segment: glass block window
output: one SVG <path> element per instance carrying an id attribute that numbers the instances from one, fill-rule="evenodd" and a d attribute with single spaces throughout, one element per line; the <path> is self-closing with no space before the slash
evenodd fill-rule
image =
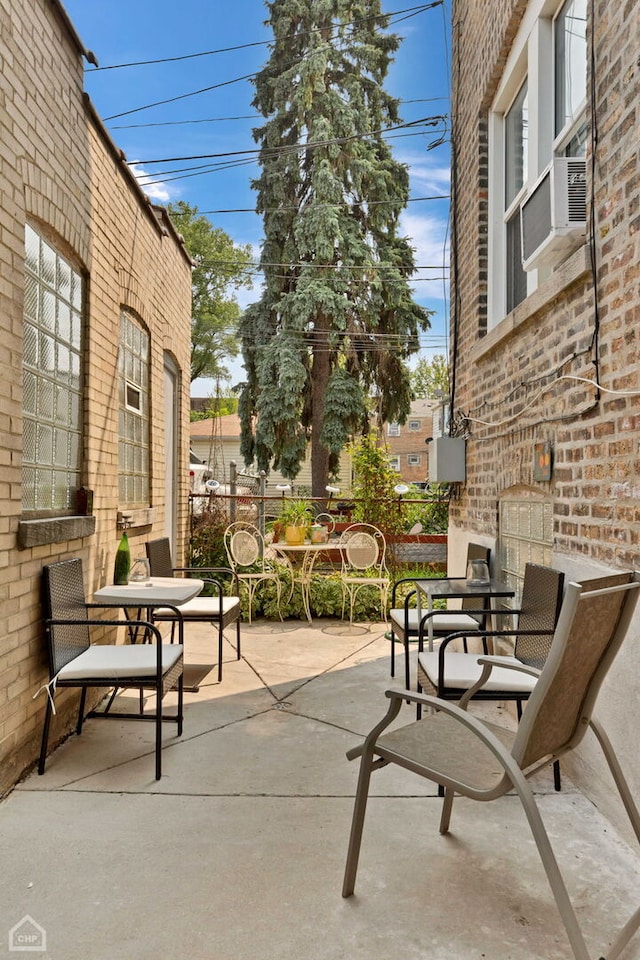
<path id="1" fill-rule="evenodd" d="M 399 423 L 389 423 L 387 427 L 387 435 L 390 437 L 396 437 L 400 436 L 400 427 Z"/>
<path id="2" fill-rule="evenodd" d="M 76 491 L 81 484 L 82 452 L 82 361 L 84 280 L 82 276 L 57 249 L 27 223 L 25 230 L 25 273 L 23 375 L 23 436 L 22 505 L 24 513 L 68 514 L 74 511 Z"/>
<path id="3" fill-rule="evenodd" d="M 119 389 L 119 440 L 118 455 L 119 477 L 119 506 L 149 505 L 149 335 L 133 317 L 123 311 L 120 320 L 120 331 L 118 365 Z"/>
<path id="4" fill-rule="evenodd" d="M 413 431 L 416 432 L 421 430 L 422 424 L 421 420 L 408 420 L 408 427 L 409 431 Z"/>
<path id="5" fill-rule="evenodd" d="M 400 470 L 400 456 L 389 456 L 389 464 L 392 470 L 399 472 Z"/>
<path id="6" fill-rule="evenodd" d="M 517 497 L 505 497 L 499 504 L 499 545 L 501 565 L 504 580 L 515 589 L 519 598 L 524 575 L 525 563 L 530 562 L 551 566 L 553 537 L 553 519 L 551 502 L 538 498 L 528 498 L 521 495 Z"/>
<path id="7" fill-rule="evenodd" d="M 419 454 L 407 454 L 407 464 L 410 466 L 419 466 L 422 460 L 422 456 Z"/>

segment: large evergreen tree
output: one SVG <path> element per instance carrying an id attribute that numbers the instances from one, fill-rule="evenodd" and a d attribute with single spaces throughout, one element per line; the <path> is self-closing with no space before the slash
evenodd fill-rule
<path id="1" fill-rule="evenodd" d="M 411 386 L 405 359 L 418 349 L 418 332 L 428 327 L 428 312 L 414 302 L 407 282 L 414 269 L 413 248 L 398 232 L 399 218 L 409 196 L 408 169 L 394 159 L 381 131 L 399 123 L 398 104 L 381 86 L 400 39 L 386 32 L 379 0 L 274 0 L 266 5 L 275 39 L 270 59 L 256 79 L 254 105 L 267 121 L 253 133 L 260 146 L 261 176 L 254 182 L 265 235 L 260 264 L 266 280 L 261 300 L 247 309 L 239 325 L 247 378 L 241 393 L 242 452 L 247 463 L 255 459 L 260 469 L 276 466 L 285 476 L 295 478 L 311 436 L 314 496 L 322 496 L 350 434 L 367 430 L 372 406 L 381 421 L 403 421 L 410 408 Z"/>

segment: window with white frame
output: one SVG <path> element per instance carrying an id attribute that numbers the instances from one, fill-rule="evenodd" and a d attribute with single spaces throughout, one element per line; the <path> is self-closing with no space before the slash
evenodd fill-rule
<path id="1" fill-rule="evenodd" d="M 421 420 L 408 420 L 408 430 L 414 432 L 418 432 L 421 430 L 422 424 Z"/>
<path id="2" fill-rule="evenodd" d="M 22 506 L 25 515 L 49 516 L 70 514 L 74 511 L 76 492 L 81 483 L 83 446 L 82 427 L 82 373 L 84 280 L 80 272 L 64 257 L 53 243 L 28 223 L 25 229 L 25 283 L 24 306 Z"/>
<path id="3" fill-rule="evenodd" d="M 399 472 L 400 470 L 400 456 L 389 456 L 389 464 L 392 470 Z"/>
<path id="4" fill-rule="evenodd" d="M 407 462 L 408 466 L 417 466 L 421 465 L 422 457 L 420 454 L 407 454 Z"/>
<path id="5" fill-rule="evenodd" d="M 148 505 L 149 501 L 149 334 L 134 317 L 123 311 L 120 318 L 120 333 L 118 363 L 119 391 L 119 442 L 118 451 L 119 479 L 119 502 L 121 506 L 133 506 Z"/>
<path id="6" fill-rule="evenodd" d="M 489 118 L 489 268 L 488 327 L 493 326 L 536 289 L 555 264 L 546 264 L 524 271 L 522 263 L 521 210 L 523 203 L 556 157 L 584 158 L 586 143 L 586 65 L 587 59 L 586 36 L 587 0 L 530 0 L 507 62 Z"/>
<path id="7" fill-rule="evenodd" d="M 399 423 L 389 423 L 387 427 L 387 432 L 388 436 L 393 437 L 400 437 L 400 427 Z"/>

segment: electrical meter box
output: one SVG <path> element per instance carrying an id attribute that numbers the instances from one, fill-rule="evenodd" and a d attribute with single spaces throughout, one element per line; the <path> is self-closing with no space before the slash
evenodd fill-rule
<path id="1" fill-rule="evenodd" d="M 429 482 L 455 483 L 464 482 L 466 478 L 466 465 L 465 460 L 466 442 L 464 438 L 436 437 L 428 446 L 429 466 Z"/>

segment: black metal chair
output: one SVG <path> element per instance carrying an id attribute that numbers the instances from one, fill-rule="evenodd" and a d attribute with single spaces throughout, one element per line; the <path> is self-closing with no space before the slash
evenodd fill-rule
<path id="1" fill-rule="evenodd" d="M 192 575 L 204 580 L 211 585 L 214 592 L 214 596 L 198 596 L 181 605 L 178 610 L 170 607 L 157 607 L 152 611 L 153 622 L 171 623 L 171 639 L 173 643 L 175 628 L 190 622 L 212 623 L 218 627 L 218 681 L 222 681 L 223 650 L 224 630 L 231 624 L 236 623 L 236 652 L 238 661 L 241 656 L 240 617 L 241 610 L 239 596 L 226 596 L 224 583 L 220 580 L 206 575 L 214 573 L 225 573 L 232 576 L 237 586 L 237 579 L 232 570 L 225 567 L 173 567 L 169 538 L 161 538 L 146 542 L 146 550 L 152 577 L 172 577 L 176 575 Z"/>
<path id="2" fill-rule="evenodd" d="M 57 688 L 73 687 L 82 689 L 76 728 L 78 736 L 82 731 L 88 687 L 113 688 L 113 693 L 104 711 L 90 711 L 86 716 L 155 721 L 155 778 L 161 778 L 162 721 L 177 722 L 179 737 L 182 733 L 183 715 L 183 648 L 181 644 L 163 644 L 159 631 L 150 622 L 91 618 L 88 612 L 100 609 L 110 609 L 113 613 L 114 607 L 86 602 L 81 559 L 76 558 L 47 565 L 43 570 L 42 591 L 50 678 L 47 686 L 47 701 L 38 770 L 39 774 L 44 774 L 51 721 Z M 151 713 L 124 713 L 110 714 L 109 710 L 117 689 L 130 688 L 155 691 L 155 710 Z M 156 642 L 140 644 L 91 643 L 91 628 L 123 626 L 141 627 L 146 637 Z M 177 715 L 163 715 L 162 702 L 165 694 L 177 686 L 178 695 Z"/>
<path id="3" fill-rule="evenodd" d="M 408 591 L 402 607 L 397 606 L 397 594 L 402 585 L 415 582 L 415 578 L 401 578 L 393 584 L 391 599 L 391 608 L 389 616 L 391 628 L 388 635 L 391 642 L 391 677 L 395 676 L 395 646 L 396 638 L 403 644 L 405 665 L 405 683 L 408 690 L 410 687 L 410 643 L 419 641 L 420 627 L 417 610 L 415 605 L 416 589 Z M 483 629 L 486 624 L 486 614 L 483 609 L 479 609 L 479 602 L 476 597 L 462 600 L 461 609 L 450 609 L 438 611 L 431 616 L 434 637 L 445 636 L 455 631 L 466 631 L 470 633 Z M 465 571 L 471 560 L 485 561 L 489 566 L 491 549 L 475 543 L 468 543 Z M 442 579 L 457 579 L 452 577 Z"/>

